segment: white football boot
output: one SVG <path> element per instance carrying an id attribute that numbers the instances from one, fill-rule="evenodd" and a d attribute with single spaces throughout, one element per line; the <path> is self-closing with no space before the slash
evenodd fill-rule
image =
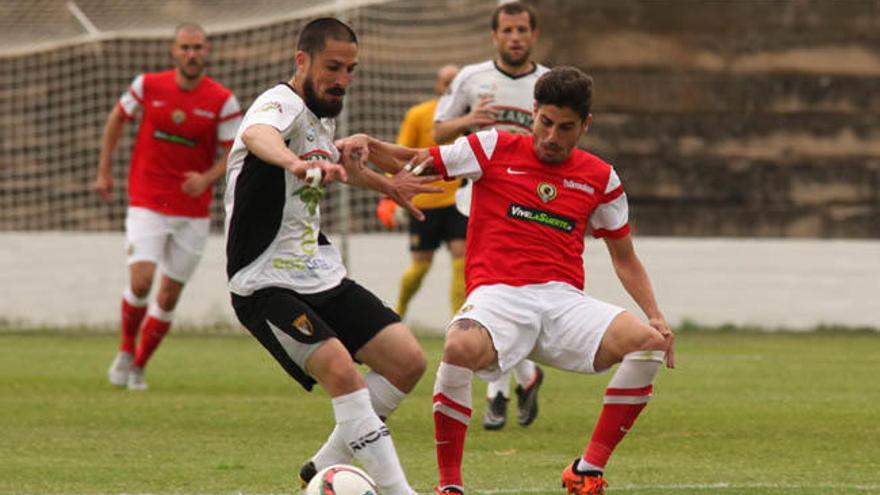
<path id="1" fill-rule="evenodd" d="M 128 352 L 119 351 L 108 370 L 108 378 L 111 385 L 121 387 L 125 387 L 128 382 L 129 376 L 132 366 L 133 358 L 133 354 Z"/>
<path id="2" fill-rule="evenodd" d="M 138 391 L 142 391 L 148 389 L 148 385 L 145 381 L 145 370 L 142 368 L 132 367 L 128 376 L 127 387 L 128 390 Z"/>

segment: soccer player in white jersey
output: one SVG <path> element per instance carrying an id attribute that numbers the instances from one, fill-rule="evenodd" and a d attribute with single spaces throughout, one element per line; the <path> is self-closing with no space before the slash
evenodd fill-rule
<path id="1" fill-rule="evenodd" d="M 497 50 L 497 59 L 463 67 L 453 81 L 449 91 L 440 99 L 435 113 L 434 136 L 436 143 L 447 142 L 461 134 L 491 128 L 517 133 L 531 133 L 534 83 L 549 69 L 530 60 L 531 50 L 537 39 L 538 33 L 535 12 L 528 6 L 517 1 L 500 5 L 494 12 L 491 20 L 492 40 Z M 543 371 L 531 361 L 526 359 L 512 368 L 517 384 L 516 390 L 518 411 L 517 420 L 521 426 L 528 426 L 536 419 L 538 411 L 538 392 L 543 379 Z M 489 431 L 503 428 L 506 423 L 510 373 L 504 373 L 487 385 L 487 406 L 482 426 Z M 457 192 L 460 210 L 467 214 L 470 195 L 470 182 Z"/>
<path id="2" fill-rule="evenodd" d="M 635 250 L 630 231 L 626 196 L 615 168 L 594 155 L 575 147 L 591 123 L 592 79 L 574 67 L 556 67 L 540 78 L 535 87 L 535 104 L 532 136 L 493 130 L 481 131 L 458 139 L 452 144 L 413 152 L 412 157 L 431 155 L 435 170 L 448 179 L 467 177 L 474 181 L 466 258 L 467 300 L 449 326 L 434 389 L 434 418 L 440 494 L 459 495 L 464 493 L 461 469 L 465 439 L 472 410 L 471 383 L 475 373 L 491 379 L 527 357 L 560 369 L 582 373 L 601 373 L 619 363 L 605 391 L 602 411 L 583 454 L 563 470 L 562 485 L 570 495 L 604 495 L 607 484 L 603 476 L 608 459 L 652 396 L 653 382 L 662 362 L 674 367 L 673 336 L 656 301 L 650 280 Z M 619 280 L 648 318 L 648 323 L 620 308 L 584 294 L 584 236 L 589 227 L 594 237 L 604 239 Z"/>
<path id="3" fill-rule="evenodd" d="M 177 27 L 171 52 L 176 68 L 161 72 L 142 74 L 135 78 L 108 116 L 103 136 L 101 153 L 94 188 L 104 201 L 110 201 L 113 189 L 111 158 L 127 121 L 139 118 L 140 122 L 128 177 L 128 207 L 125 225 L 129 279 L 121 304 L 121 341 L 119 351 L 108 372 L 110 383 L 133 390 L 147 389 L 144 372 L 148 361 L 170 328 L 174 311 L 183 288 L 198 264 L 209 232 L 209 209 L 212 198 L 212 184 L 224 175 L 227 154 L 240 121 L 239 105 L 232 92 L 205 74 L 205 62 L 210 48 L 204 30 L 196 24 L 184 23 Z M 154 304 L 146 307 L 158 263 L 162 276 Z M 218 147 L 223 151 L 218 160 Z"/>
<path id="4" fill-rule="evenodd" d="M 334 142 L 335 117 L 340 111 L 357 63 L 358 46 L 356 35 L 346 24 L 329 17 L 309 22 L 300 33 L 295 58 L 295 77 L 262 93 L 249 108 L 238 131 L 229 159 L 226 197 L 227 229 L 227 271 L 233 306 L 240 321 L 294 379 L 309 391 L 316 382 L 330 395 L 336 424 L 326 443 L 299 471 L 304 483 L 326 466 L 359 460 L 386 495 L 411 495 L 415 493 L 408 484 L 384 421 L 420 379 L 426 365 L 424 353 L 413 335 L 394 312 L 368 290 L 348 278 L 338 251 L 321 230 L 317 178 L 370 188 L 391 197 L 422 221 L 425 216 L 409 202 L 414 194 L 441 191 L 425 184 L 439 177 L 420 177 L 401 168 L 402 161 L 372 161 L 394 175 L 389 178 L 364 166 L 370 150 L 345 139 Z M 372 368 L 364 377 L 357 368 L 355 360 Z"/>

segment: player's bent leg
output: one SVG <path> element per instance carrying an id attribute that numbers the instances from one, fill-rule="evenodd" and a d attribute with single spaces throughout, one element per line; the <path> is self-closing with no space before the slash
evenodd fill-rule
<path id="1" fill-rule="evenodd" d="M 603 407 L 589 443 L 582 456 L 563 472 L 563 486 L 572 494 L 603 494 L 606 485 L 602 477 L 605 466 L 616 447 L 630 429 L 652 396 L 654 380 L 663 361 L 667 342 L 659 332 L 628 312 L 622 312 L 614 319 L 603 337 L 594 362 L 595 369 L 604 369 L 616 362 L 620 364 L 611 379 L 605 392 Z"/>
<path id="2" fill-rule="evenodd" d="M 128 384 L 129 390 L 145 390 L 147 386 L 144 376 L 144 370 L 148 362 L 170 330 L 173 319 L 173 312 L 184 286 L 183 282 L 174 279 L 164 274 L 160 282 L 160 286 L 155 305 L 150 308 L 143 323 L 141 331 L 141 338 L 134 357 L 131 373 Z"/>
<path id="3" fill-rule="evenodd" d="M 370 397 L 363 378 L 351 359 L 349 353 L 338 339 L 332 338 L 325 341 L 311 354 L 306 362 L 308 373 L 318 381 L 331 397 L 336 423 L 336 429 L 357 458 L 375 480 L 382 493 L 393 495 L 410 495 L 414 493 L 406 479 L 390 437 L 390 431 L 374 412 L 370 403 Z"/>
<path id="4" fill-rule="evenodd" d="M 468 426 L 472 412 L 471 384 L 474 371 L 491 366 L 498 358 L 487 329 L 475 321 L 468 319 L 460 319 L 452 323 L 446 337 L 442 361 L 438 369 L 435 384 L 433 401 L 436 449 L 439 480 L 439 493 L 463 493 L 463 482 L 461 471 L 464 444 Z"/>
<path id="5" fill-rule="evenodd" d="M 408 393 L 414 388 L 426 369 L 426 358 L 423 350 L 415 337 L 404 323 L 397 322 L 389 325 L 384 328 L 357 351 L 356 358 L 366 364 L 403 393 Z"/>
<path id="6" fill-rule="evenodd" d="M 416 339 L 404 324 L 397 322 L 387 326 L 357 351 L 356 359 L 372 368 L 365 376 L 365 382 L 370 395 L 371 405 L 378 416 L 384 421 L 393 413 L 405 397 L 414 387 L 424 372 L 426 365 L 424 352 Z M 331 433 L 327 440 L 311 459 L 301 466 L 299 474 L 301 480 L 305 485 L 321 469 L 330 465 L 351 463 L 353 453 L 341 437 L 340 431 L 337 427 Z"/>

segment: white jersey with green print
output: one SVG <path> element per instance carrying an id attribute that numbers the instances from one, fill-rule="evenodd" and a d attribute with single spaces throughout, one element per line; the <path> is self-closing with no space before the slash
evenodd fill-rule
<path id="1" fill-rule="evenodd" d="M 515 133 L 531 133 L 534 104 L 534 86 L 538 78 L 550 69 L 535 63 L 534 70 L 526 74 L 515 76 L 508 74 L 499 68 L 493 60 L 476 64 L 464 66 L 453 80 L 447 93 L 441 97 L 435 110 L 434 121 L 444 121 L 466 115 L 484 98 L 492 99 L 491 106 L 496 112 L 497 123 L 489 127 Z M 481 129 L 470 129 L 474 132 Z"/>
<path id="2" fill-rule="evenodd" d="M 306 184 L 286 170 L 267 163 L 248 151 L 241 139 L 242 133 L 251 126 L 258 124 L 269 125 L 278 130 L 290 149 L 303 160 L 323 159 L 338 163 L 339 153 L 334 145 L 335 123 L 333 119 L 320 119 L 309 110 L 299 95 L 288 84 L 279 84 L 260 95 L 247 111 L 239 128 L 228 160 L 226 196 L 227 274 L 231 292 L 245 296 L 265 287 L 281 287 L 305 294 L 320 292 L 337 286 L 346 275 L 340 253 L 320 231 L 320 208 L 310 204 L 301 193 Z"/>

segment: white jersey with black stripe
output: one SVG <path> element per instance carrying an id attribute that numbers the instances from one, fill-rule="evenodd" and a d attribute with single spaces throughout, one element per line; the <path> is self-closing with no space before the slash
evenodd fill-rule
<path id="1" fill-rule="evenodd" d="M 286 170 L 263 161 L 248 150 L 240 137 L 247 128 L 256 124 L 270 125 L 279 131 L 291 151 L 304 160 L 321 159 L 338 163 L 339 153 L 334 145 L 335 123 L 334 119 L 320 119 L 308 109 L 301 97 L 288 84 L 279 84 L 260 95 L 249 108 L 238 131 L 228 160 L 226 196 L 227 272 L 230 291 L 243 297 L 265 287 L 281 287 L 305 294 L 320 292 L 336 287 L 347 274 L 339 252 L 320 231 L 320 207 L 312 213 L 297 193 L 306 184 Z"/>

